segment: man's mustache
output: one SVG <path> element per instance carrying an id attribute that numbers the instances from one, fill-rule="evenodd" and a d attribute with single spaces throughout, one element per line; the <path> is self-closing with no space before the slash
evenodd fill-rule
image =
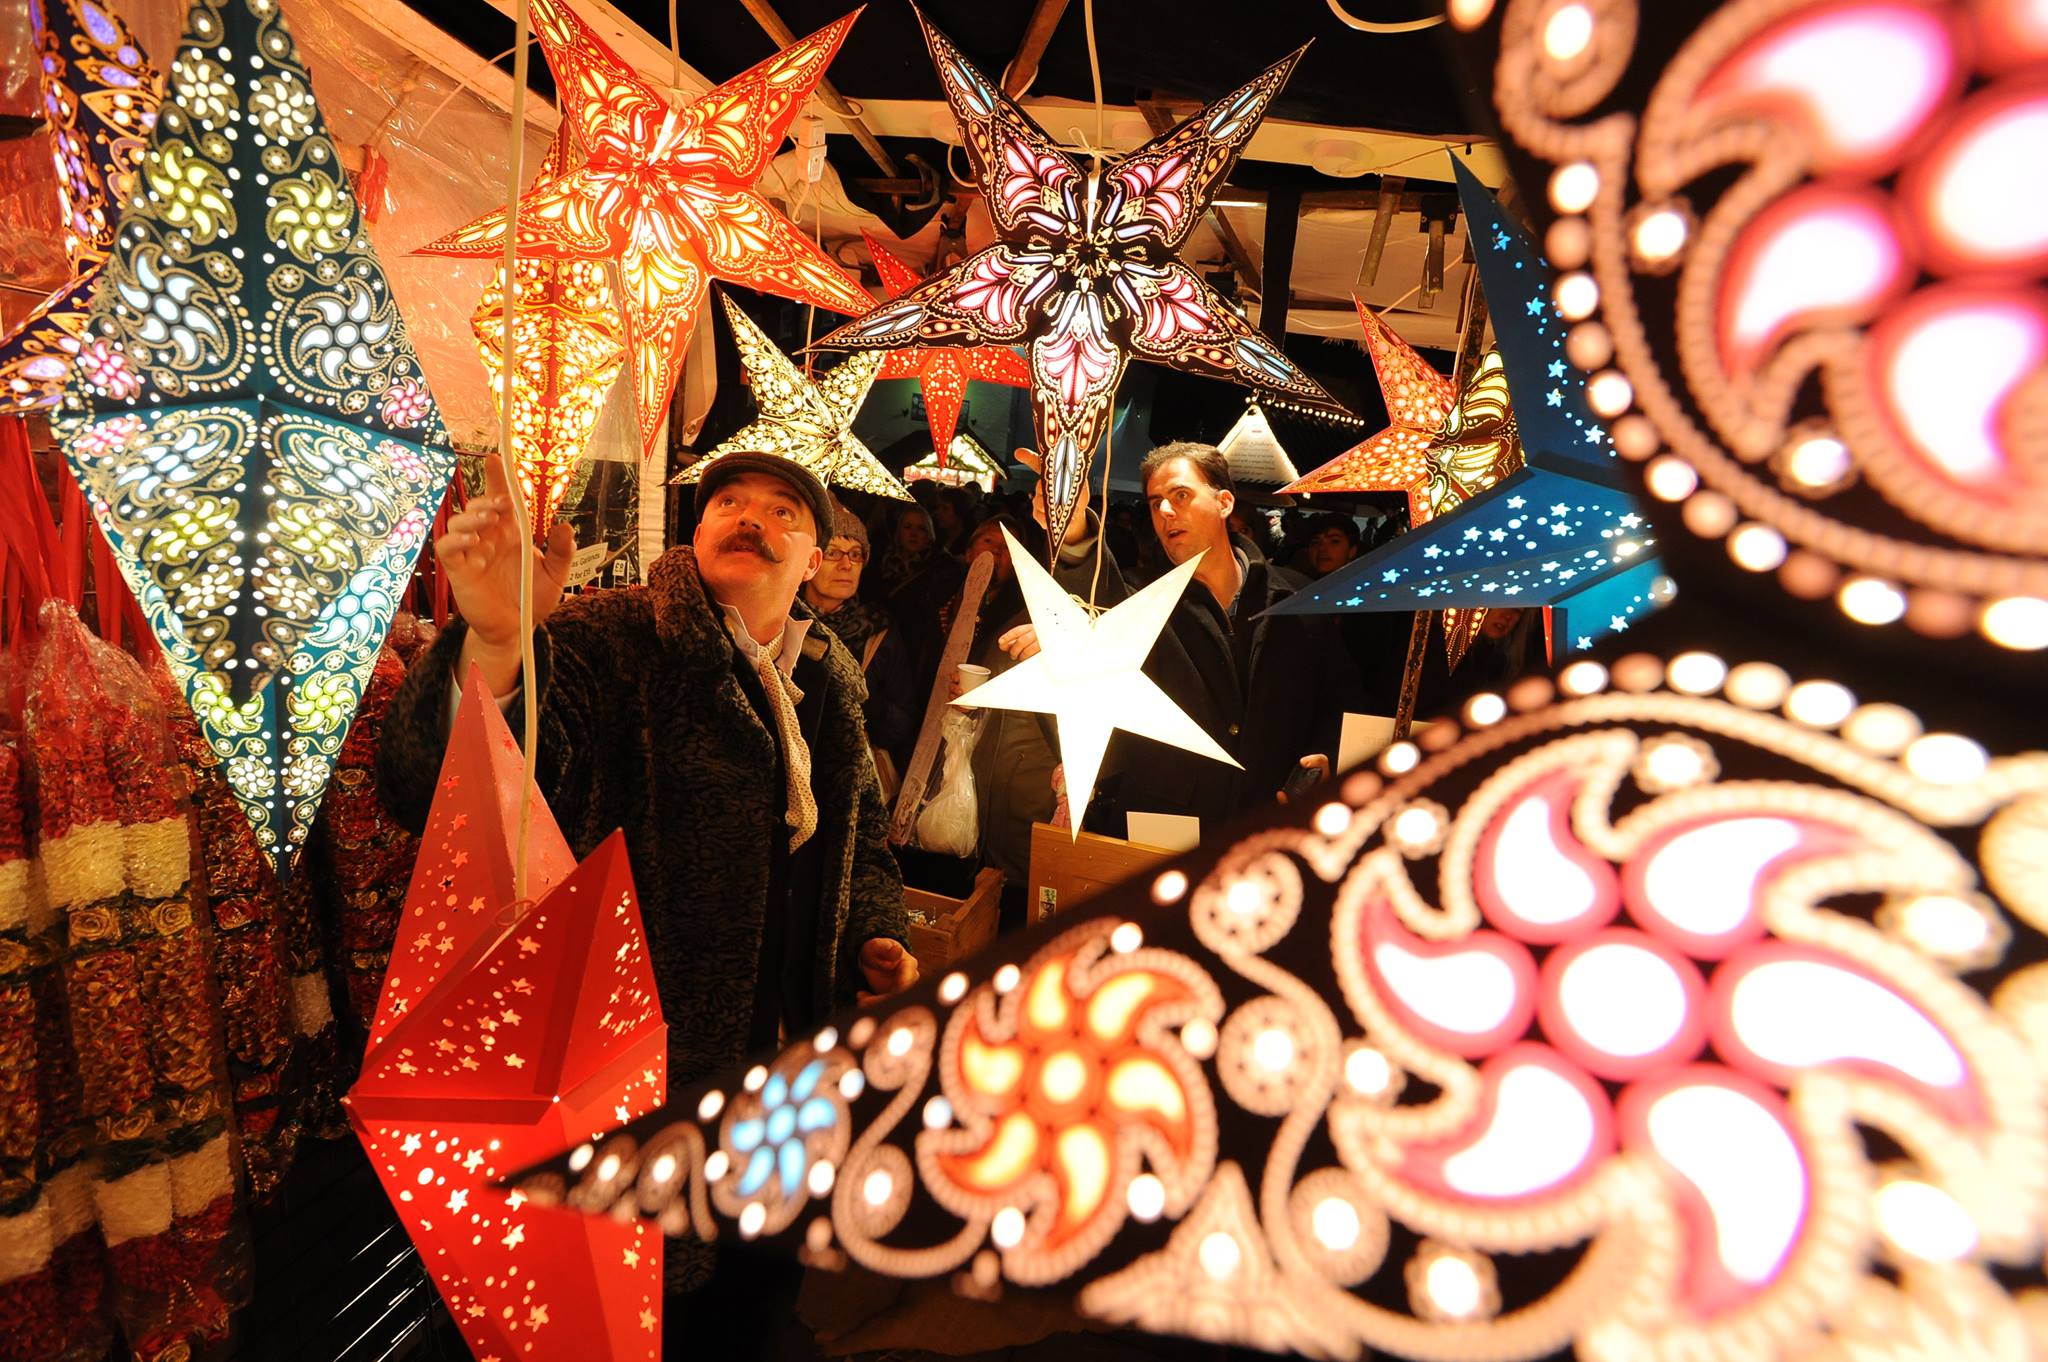
<path id="1" fill-rule="evenodd" d="M 742 551 L 756 554 L 772 564 L 781 562 L 782 558 L 770 548 L 758 530 L 739 529 L 728 535 L 718 546 L 721 552 L 731 552 Z"/>

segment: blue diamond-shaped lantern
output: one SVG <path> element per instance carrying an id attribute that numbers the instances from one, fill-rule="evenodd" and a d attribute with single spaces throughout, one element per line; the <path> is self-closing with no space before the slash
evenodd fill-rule
<path id="1" fill-rule="evenodd" d="M 273 0 L 201 0 L 193 6 L 132 198 L 122 212 L 88 324 L 88 345 L 99 360 L 73 372 L 58 423 L 68 458 L 211 746 L 280 876 L 306 837 L 374 660 L 453 471 L 453 453 L 290 35 Z"/>

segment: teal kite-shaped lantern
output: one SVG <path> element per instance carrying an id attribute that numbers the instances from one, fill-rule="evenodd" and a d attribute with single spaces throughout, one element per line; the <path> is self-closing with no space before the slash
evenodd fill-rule
<path id="1" fill-rule="evenodd" d="M 122 213 L 89 324 L 87 350 L 97 359 L 74 372 L 58 425 L 68 458 L 204 732 L 281 877 L 305 839 L 378 650 L 453 471 L 453 453 L 287 27 L 273 0 L 201 0 L 193 6 L 133 197 Z"/>

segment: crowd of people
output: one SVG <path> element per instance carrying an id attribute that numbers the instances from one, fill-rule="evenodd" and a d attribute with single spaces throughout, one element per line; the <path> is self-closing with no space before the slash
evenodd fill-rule
<path id="1" fill-rule="evenodd" d="M 894 782 L 909 761 L 932 694 L 957 694 L 958 677 L 939 675 L 948 635 L 973 610 L 968 660 L 993 674 L 1038 650 L 1013 554 L 1047 561 L 1046 513 L 1030 490 L 1000 497 L 918 483 L 915 502 L 876 504 L 865 522 L 796 462 L 760 453 L 723 456 L 699 478 L 691 538 L 653 562 L 644 587 L 563 595 L 573 543 L 561 524 L 543 554 L 527 543 L 495 463 L 487 463 L 487 491 L 451 517 L 435 547 L 462 615 L 412 665 L 387 714 L 378 761 L 378 790 L 397 819 L 423 826 L 465 677 L 477 675 L 518 730 L 531 686 L 540 786 L 579 858 L 623 827 L 669 1039 L 668 1080 L 680 1089 L 741 1058 L 807 1033 L 835 1010 L 914 986 L 901 856 L 888 839 Z M 1212 445 L 1174 442 L 1151 451 L 1141 466 L 1143 500 L 1077 510 L 1050 565 L 1059 585 L 1106 608 L 1173 567 L 1193 562 L 1192 575 L 1144 666 L 1158 686 L 1237 760 L 1232 766 L 1122 733 L 1111 740 L 1087 814 L 1090 829 L 1122 836 L 1136 811 L 1195 816 L 1205 832 L 1250 811 L 1303 796 L 1335 766 L 1345 712 L 1391 713 L 1408 651 L 1409 616 L 1271 615 L 1309 577 L 1340 571 L 1385 530 L 1342 515 L 1288 513 L 1278 522 L 1237 495 L 1226 460 Z M 979 726 L 972 755 L 978 824 L 973 859 L 1006 875 L 1005 926 L 1022 923 L 1032 825 L 1060 814 L 1058 735 L 1045 715 L 993 710 Z M 753 1355 L 746 1319 L 786 1313 L 796 1287 L 788 1273 L 679 1243 L 667 1255 L 667 1338 L 711 1357 Z M 1500 614 L 1473 673 L 1496 683 L 1518 666 L 1531 622 Z M 520 640 L 520 576 L 533 562 L 531 675 Z M 994 560 L 987 590 L 968 599 L 969 564 L 986 552 Z"/>

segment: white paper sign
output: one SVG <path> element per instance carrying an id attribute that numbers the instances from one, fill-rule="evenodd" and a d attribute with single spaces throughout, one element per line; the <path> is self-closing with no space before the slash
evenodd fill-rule
<path id="1" fill-rule="evenodd" d="M 594 577 L 604 562 L 609 551 L 609 545 L 601 540 L 590 545 L 577 549 L 571 561 L 565 583 L 568 588 L 580 587 Z"/>
<path id="2" fill-rule="evenodd" d="M 1128 840 L 1177 853 L 1196 849 L 1200 843 L 1200 822 L 1197 817 L 1162 813 L 1130 812 L 1127 816 Z"/>
<path id="3" fill-rule="evenodd" d="M 1348 770 L 1374 757 L 1392 742 L 1395 729 L 1395 719 L 1391 716 L 1348 713 L 1343 716 L 1337 765 L 1339 771 Z"/>

